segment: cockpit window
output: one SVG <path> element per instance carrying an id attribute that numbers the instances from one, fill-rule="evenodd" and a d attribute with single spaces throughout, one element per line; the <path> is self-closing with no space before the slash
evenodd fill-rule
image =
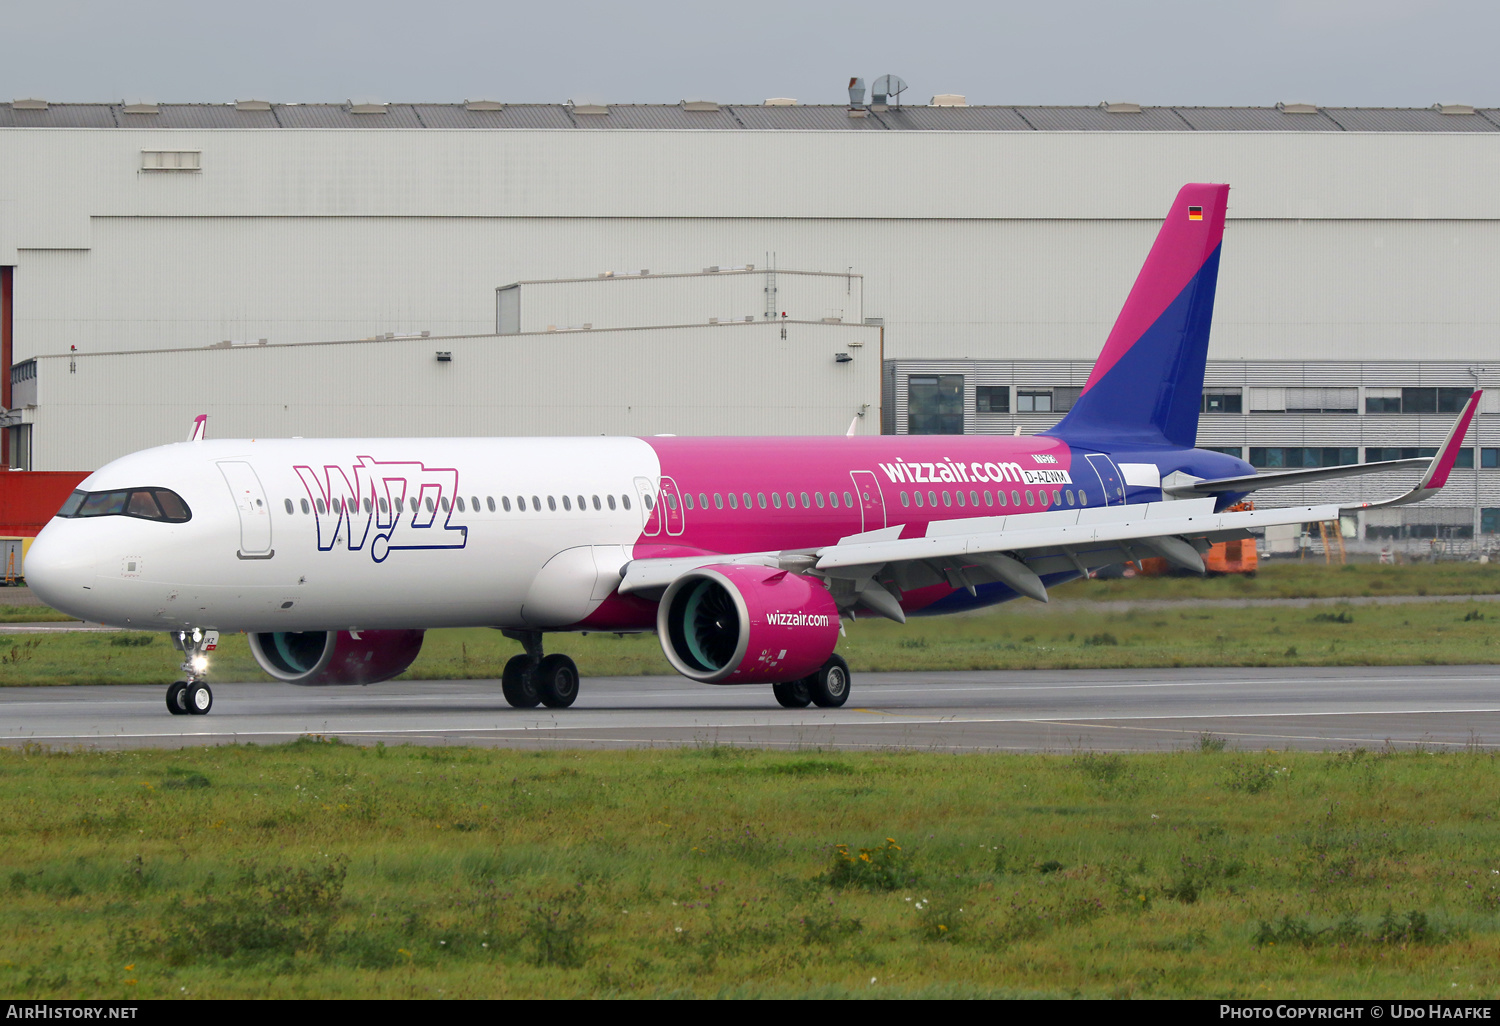
<path id="1" fill-rule="evenodd" d="M 174 492 L 159 487 L 98 492 L 74 491 L 56 515 L 63 518 L 84 518 L 117 515 L 131 516 L 135 518 L 179 523 L 191 520 L 191 512 L 181 498 Z"/>

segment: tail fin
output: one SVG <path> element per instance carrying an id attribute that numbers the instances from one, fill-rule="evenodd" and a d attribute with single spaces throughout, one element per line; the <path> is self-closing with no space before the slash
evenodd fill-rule
<path id="1" fill-rule="evenodd" d="M 1068 414 L 1047 434 L 1068 440 L 1152 444 L 1189 448 L 1195 444 L 1229 186 L 1189 183 L 1180 190 L 1081 394 Z"/>

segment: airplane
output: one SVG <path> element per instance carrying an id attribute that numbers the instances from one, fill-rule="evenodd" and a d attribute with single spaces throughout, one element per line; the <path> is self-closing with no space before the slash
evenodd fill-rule
<path id="1" fill-rule="evenodd" d="M 1189 183 L 1176 197 L 1080 396 L 1055 428 L 1034 436 L 714 437 L 205 439 L 201 416 L 190 441 L 148 449 L 111 462 L 83 481 L 28 550 L 25 575 L 38 598 L 69 615 L 124 628 L 170 632 L 184 662 L 165 699 L 171 714 L 209 713 L 208 657 L 222 632 L 245 631 L 255 660 L 272 678 L 296 685 L 368 684 L 392 679 L 414 663 L 427 628 L 496 627 L 523 647 L 501 672 L 502 695 L 512 707 L 569 707 L 580 693 L 579 670 L 567 655 L 544 653 L 544 637 L 557 631 L 655 632 L 674 670 L 705 685 L 768 685 L 782 707 L 841 707 L 852 690 L 848 665 L 835 651 L 845 621 L 864 613 L 901 621 L 1028 597 L 1046 602 L 1048 588 L 1103 567 L 1154 555 L 1201 574 L 1208 546 L 1264 526 L 1336 520 L 1337 504 L 1235 511 L 1228 508 L 1257 489 L 1383 471 L 1425 468 L 1411 491 L 1365 508 L 1419 501 L 1444 486 L 1481 397 L 1475 390 L 1435 458 L 1260 473 L 1237 457 L 1195 447 L 1228 193 L 1227 185 Z"/>

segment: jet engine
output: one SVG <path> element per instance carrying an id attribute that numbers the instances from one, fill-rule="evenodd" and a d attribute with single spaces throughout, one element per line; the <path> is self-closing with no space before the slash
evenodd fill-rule
<path id="1" fill-rule="evenodd" d="M 406 670 L 418 656 L 424 637 L 423 630 L 372 630 L 359 632 L 339 631 L 279 632 L 250 633 L 249 642 L 253 656 L 262 669 L 277 679 L 291 684 L 312 686 L 377 683 L 391 679 Z"/>
<path id="2" fill-rule="evenodd" d="M 825 587 L 816 579 L 769 567 L 750 565 L 714 565 L 687 571 L 670 584 L 658 605 L 658 632 L 665 655 L 678 672 L 699 682 L 730 684 L 781 683 L 805 678 L 820 668 L 836 647 L 840 624 L 836 604 Z"/>

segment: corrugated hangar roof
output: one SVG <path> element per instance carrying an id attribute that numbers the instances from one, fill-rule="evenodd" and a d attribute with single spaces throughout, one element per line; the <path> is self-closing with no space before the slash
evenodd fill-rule
<path id="1" fill-rule="evenodd" d="M 977 131 L 1446 132 L 1500 132 L 1500 111 L 1456 106 L 1423 108 L 1210 107 L 1060 106 L 896 106 L 853 111 L 841 105 L 619 104 L 604 106 L 478 102 L 447 104 L 292 104 L 270 103 L 145 105 L 145 114 L 122 103 L 54 103 L 20 101 L 0 104 L 0 128 L 325 129 L 348 128 L 510 130 L 522 129 L 866 131 Z"/>

